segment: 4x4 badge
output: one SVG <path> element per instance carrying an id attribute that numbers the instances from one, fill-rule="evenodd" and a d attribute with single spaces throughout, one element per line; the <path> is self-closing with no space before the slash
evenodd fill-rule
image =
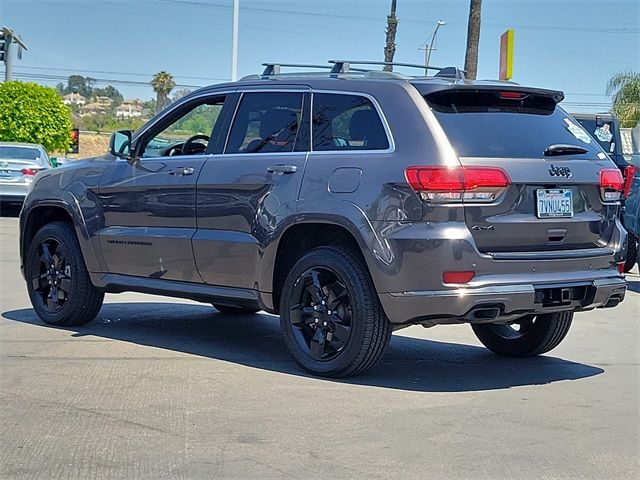
<path id="1" fill-rule="evenodd" d="M 568 167 L 557 167 L 551 164 L 548 170 L 548 171 L 551 176 L 563 176 L 567 178 L 571 178 L 572 174 L 570 168 Z"/>

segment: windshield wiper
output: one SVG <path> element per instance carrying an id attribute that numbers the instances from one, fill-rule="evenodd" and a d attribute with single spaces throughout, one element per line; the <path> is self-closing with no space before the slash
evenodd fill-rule
<path id="1" fill-rule="evenodd" d="M 547 156 L 572 155 L 570 154 L 583 154 L 588 153 L 588 150 L 580 146 L 573 145 L 569 144 L 553 144 L 544 149 L 544 155 Z"/>

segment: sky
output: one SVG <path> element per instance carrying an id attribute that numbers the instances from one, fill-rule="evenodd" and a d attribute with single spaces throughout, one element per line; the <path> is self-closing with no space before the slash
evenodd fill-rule
<path id="1" fill-rule="evenodd" d="M 148 83 L 153 74 L 161 70 L 169 71 L 182 89 L 218 83 L 230 79 L 232 0 L 0 0 L 0 24 L 13 28 L 29 47 L 21 59 L 14 62 L 15 79 L 54 85 L 73 73 L 98 78 L 97 87 L 112 83 L 128 98 L 152 99 L 154 93 Z M 640 70 L 640 0 L 484 0 L 482 4 L 482 22 L 479 52 L 478 79 L 496 79 L 499 66 L 499 36 L 508 28 L 515 29 L 514 81 L 527 85 L 563 90 L 566 96 L 565 107 L 572 112 L 607 111 L 611 98 L 605 95 L 607 79 L 621 70 Z M 386 20 L 392 0 L 240 0 L 239 58 L 238 71 L 240 76 L 259 73 L 263 62 L 304 63 L 325 63 L 330 59 L 383 60 Z M 430 63 L 435 66 L 464 65 L 469 0 L 397 0 L 398 29 L 395 61 L 424 64 L 424 43 L 429 41 L 439 19 L 447 23 L 439 29 Z M 0 65 L 0 75 L 4 76 L 4 65 Z"/>

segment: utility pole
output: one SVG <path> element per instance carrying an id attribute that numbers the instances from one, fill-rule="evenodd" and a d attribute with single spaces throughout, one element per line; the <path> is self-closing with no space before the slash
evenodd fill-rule
<path id="1" fill-rule="evenodd" d="M 238 78 L 238 45 L 239 13 L 239 0 L 233 0 L 233 15 L 232 38 L 232 62 L 231 77 L 231 81 L 235 82 Z"/>
<path id="2" fill-rule="evenodd" d="M 396 0 L 392 0 L 391 11 L 387 18 L 386 43 L 384 50 L 384 62 L 393 62 L 395 51 L 396 50 L 395 39 L 397 28 L 398 20 L 396 16 Z M 393 65 L 384 65 L 384 71 L 393 71 Z"/>
<path id="3" fill-rule="evenodd" d="M 13 68 L 13 61 L 12 46 L 15 42 L 18 46 L 17 57 L 21 59 L 23 50 L 27 50 L 26 46 L 20 37 L 11 29 L 5 26 L 0 31 L 0 59 L 4 61 L 5 65 L 5 81 L 12 81 L 13 76 L 12 72 Z"/>
<path id="4" fill-rule="evenodd" d="M 470 8 L 468 24 L 467 43 L 465 58 L 465 65 L 466 77 L 472 80 L 476 78 L 477 74 L 478 52 L 478 48 L 480 35 L 481 17 L 481 4 L 482 0 L 470 0 Z"/>

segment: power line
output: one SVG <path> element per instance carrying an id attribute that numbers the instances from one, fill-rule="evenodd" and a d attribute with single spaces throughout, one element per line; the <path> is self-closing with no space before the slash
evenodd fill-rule
<path id="1" fill-rule="evenodd" d="M 520 24 L 510 24 L 513 28 L 526 29 L 549 30 L 559 30 L 568 33 L 574 31 L 629 34 L 636 34 L 640 33 L 640 29 L 631 27 L 587 26 L 580 26 L 572 25 L 570 29 L 565 25 L 542 25 Z M 283 15 L 293 15 L 345 19 L 353 21 L 355 17 L 346 14 L 313 12 L 307 12 L 298 10 L 243 6 L 242 11 L 253 11 L 262 13 Z M 226 10 L 231 10 L 231 5 L 204 2 L 200 2 L 193 0 L 157 0 L 157 2 L 164 3 L 170 5 L 178 5 L 202 8 L 203 7 Z M 379 17 L 364 16 L 359 15 L 357 20 L 368 20 L 377 22 L 381 21 Z M 424 24 L 427 20 L 409 19 L 403 19 L 403 23 L 415 23 Z M 484 26 L 499 28 L 504 28 L 504 23 L 496 24 L 482 22 Z M 453 25 L 467 26 L 464 22 L 447 22 Z M 628 24 L 634 26 L 636 24 Z"/>
<path id="2" fill-rule="evenodd" d="M 37 74 L 21 72 L 16 72 L 13 77 L 28 80 L 32 80 L 55 81 L 68 80 L 67 76 L 48 74 Z M 95 83 L 100 84 L 128 86 L 145 86 L 150 87 L 150 83 L 145 81 L 128 80 L 120 79 L 92 78 Z M 204 85 L 184 84 L 176 83 L 175 87 L 184 88 L 199 88 Z"/>
<path id="3" fill-rule="evenodd" d="M 88 73 L 92 73 L 114 75 L 137 76 L 153 77 L 156 74 L 144 73 L 120 72 L 116 71 L 96 70 L 90 70 L 79 68 L 59 68 L 36 66 L 26 66 L 22 65 L 18 68 L 25 69 L 70 72 L 77 74 Z M 197 80 L 229 81 L 229 78 L 200 77 L 177 75 L 173 76 L 177 78 Z"/>

